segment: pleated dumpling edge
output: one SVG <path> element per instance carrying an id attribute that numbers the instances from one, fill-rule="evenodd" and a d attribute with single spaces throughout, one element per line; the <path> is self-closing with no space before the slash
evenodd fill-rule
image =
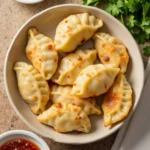
<path id="1" fill-rule="evenodd" d="M 58 64 L 58 54 L 56 50 L 55 51 L 55 47 L 54 43 L 51 38 L 42 34 L 36 28 L 32 28 L 28 30 L 28 42 L 26 48 L 26 54 L 29 60 L 37 70 L 41 73 L 43 77 L 47 80 L 51 79 L 51 78 L 55 72 L 57 68 Z"/>
<path id="2" fill-rule="evenodd" d="M 56 32 L 54 40 L 56 46 L 56 50 L 64 52 L 71 52 L 76 49 L 77 46 L 83 43 L 92 37 L 97 30 L 101 27 L 103 26 L 103 21 L 100 19 L 99 19 L 92 15 L 90 15 L 87 13 L 81 13 L 79 14 L 71 15 L 66 18 L 59 23 L 56 29 Z"/>
<path id="3" fill-rule="evenodd" d="M 97 32 L 93 37 L 95 43 L 95 47 L 98 52 L 98 54 L 100 61 L 104 64 L 113 64 L 120 68 L 120 72 L 123 73 L 125 73 L 127 69 L 127 67 L 129 60 L 129 55 L 127 51 L 127 49 L 119 40 L 112 36 L 106 33 Z"/>
<path id="4" fill-rule="evenodd" d="M 72 90 L 72 86 L 66 86 L 52 85 L 51 92 L 51 101 L 54 103 L 66 102 L 69 103 L 76 105 L 80 107 L 85 111 L 87 115 L 90 115 L 95 114 L 100 115 L 101 113 L 100 107 L 96 104 L 96 99 L 94 98 L 90 98 L 84 99 L 77 97 L 79 96 L 71 95 Z"/>
<path id="5" fill-rule="evenodd" d="M 16 62 L 14 66 L 14 69 L 16 72 L 18 83 L 18 85 L 19 91 L 22 97 L 30 106 L 33 113 L 38 114 L 42 113 L 46 108 L 46 105 L 50 98 L 50 90 L 48 84 L 43 77 L 32 65 L 28 65 L 27 63 L 23 62 Z"/>
<path id="6" fill-rule="evenodd" d="M 89 119 L 87 115 L 81 108 L 81 107 L 68 103 L 62 102 L 61 103 L 53 104 L 49 109 L 45 111 L 37 117 L 38 121 L 47 125 L 49 125 L 53 127 L 56 131 L 61 132 L 65 132 L 78 131 L 87 133 L 90 132 L 91 126 L 90 120 Z"/>
<path id="7" fill-rule="evenodd" d="M 98 64 L 94 65 L 90 65 L 83 69 L 80 73 L 73 85 L 72 95 L 76 95 L 82 98 L 85 98 L 98 96 L 102 94 L 107 92 L 112 85 L 116 77 L 120 70 L 119 68 L 114 67 L 114 65 L 109 65 Z"/>
<path id="8" fill-rule="evenodd" d="M 112 125 L 124 119 L 128 114 L 131 108 L 133 103 L 132 98 L 132 89 L 126 78 L 124 74 L 118 74 L 117 79 L 115 81 L 113 85 L 105 95 L 102 105 L 102 107 L 104 115 L 104 125 L 107 126 Z"/>
<path id="9" fill-rule="evenodd" d="M 61 60 L 59 64 L 58 68 L 56 72 L 52 78 L 51 80 L 55 83 L 59 84 L 60 85 L 73 85 L 74 82 L 79 74 L 82 70 L 83 69 L 89 65 L 93 64 L 97 57 L 97 51 L 93 49 L 94 50 L 85 49 L 87 50 L 79 49 L 72 53 L 71 53 L 66 56 L 62 59 Z"/>

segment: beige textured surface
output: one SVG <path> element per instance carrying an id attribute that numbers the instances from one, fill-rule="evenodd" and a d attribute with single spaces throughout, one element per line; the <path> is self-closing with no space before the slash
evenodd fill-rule
<path id="1" fill-rule="evenodd" d="M 11 107 L 8 100 L 5 90 L 4 86 L 3 73 L 3 69 L 5 56 L 8 48 L 13 37 L 17 31 L 25 21 L 27 21 L 30 17 L 39 12 L 49 7 L 60 4 L 67 3 L 76 3 L 81 4 L 83 0 L 46 0 L 43 2 L 39 4 L 33 5 L 26 5 L 15 2 L 15 0 L 0 0 L 0 19 L 1 17 L 0 26 L 0 134 L 5 132 L 9 130 L 21 129 L 25 130 L 29 130 L 27 126 L 20 120 Z M 116 135 L 116 134 L 113 135 L 103 140 L 90 144 L 78 146 L 62 144 L 46 139 L 45 139 L 49 145 L 52 150 L 110 150 L 110 148 L 113 142 Z"/>

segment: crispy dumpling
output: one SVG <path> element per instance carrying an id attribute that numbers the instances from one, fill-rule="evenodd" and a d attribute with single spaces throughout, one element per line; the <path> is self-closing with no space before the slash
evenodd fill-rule
<path id="1" fill-rule="evenodd" d="M 28 43 L 26 49 L 26 54 L 28 58 L 33 65 L 42 75 L 46 80 L 49 80 L 55 72 L 57 68 L 58 64 L 58 55 L 53 42 L 52 39 L 40 33 L 39 32 L 36 28 L 30 28 L 28 32 Z"/>
<path id="2" fill-rule="evenodd" d="M 71 52 L 76 49 L 77 46 L 83 43 L 92 37 L 97 30 L 104 25 L 101 19 L 99 19 L 92 15 L 90 15 L 87 13 L 81 13 L 79 14 L 71 15 L 69 16 L 59 23 L 56 29 L 55 39 L 54 41 L 56 46 L 56 50 L 64 52 Z"/>
<path id="3" fill-rule="evenodd" d="M 93 64 L 97 57 L 97 53 L 96 50 L 78 50 L 74 52 L 76 53 L 71 53 L 69 54 L 60 61 L 59 66 L 56 72 L 52 78 L 52 81 L 60 85 L 73 85 L 74 82 L 81 71 L 81 70 L 89 65 Z"/>
<path id="4" fill-rule="evenodd" d="M 102 107 L 104 114 L 104 125 L 107 126 L 114 124 L 124 119 L 128 114 L 132 106 L 132 90 L 130 85 L 127 81 L 124 75 L 123 74 L 119 74 L 116 80 L 113 85 L 110 89 L 106 94 L 104 98 L 103 105 L 102 103 Z"/>
<path id="5" fill-rule="evenodd" d="M 68 103 L 56 103 L 58 104 L 53 104 L 50 108 L 38 116 L 37 119 L 41 122 L 47 125 L 53 126 L 55 130 L 59 132 L 63 132 L 78 131 L 84 132 L 86 133 L 90 132 L 91 126 L 90 120 L 89 119 L 87 115 L 81 108 L 81 107 Z"/>
<path id="6" fill-rule="evenodd" d="M 109 35 L 110 34 L 102 33 L 96 33 L 93 38 L 95 42 L 95 47 L 98 51 L 98 54 L 99 58 L 103 64 L 113 64 L 120 68 L 120 72 L 123 73 L 127 72 L 126 71 L 129 60 L 129 56 L 127 52 L 126 47 L 118 40 L 114 37 Z"/>
<path id="7" fill-rule="evenodd" d="M 71 95 L 72 89 L 72 87 L 70 86 L 63 86 L 53 85 L 52 88 L 51 95 L 51 99 L 53 103 L 57 103 L 64 102 L 70 103 L 81 107 L 86 113 L 88 115 L 95 114 L 99 114 L 97 115 L 101 114 L 100 108 L 99 107 L 96 103 L 96 100 L 93 98 L 91 98 L 83 99 L 73 95 Z"/>
<path id="8" fill-rule="evenodd" d="M 90 97 L 99 96 L 99 95 L 107 92 L 112 85 L 114 81 L 116 76 L 119 72 L 120 69 L 118 68 L 114 68 L 113 65 L 108 65 L 98 64 L 96 65 L 91 65 L 83 69 L 80 73 L 73 85 L 73 87 L 72 94 L 76 95 L 82 98 L 86 98 Z"/>
<path id="9" fill-rule="evenodd" d="M 28 63 L 22 62 L 18 62 L 14 64 L 14 69 L 16 72 L 18 82 L 18 86 L 20 93 L 22 97 L 31 107 L 32 112 L 36 114 L 38 114 L 42 113 L 45 109 L 47 103 L 50 97 L 50 92 L 48 84 L 40 73 L 32 66 L 27 64 Z"/>

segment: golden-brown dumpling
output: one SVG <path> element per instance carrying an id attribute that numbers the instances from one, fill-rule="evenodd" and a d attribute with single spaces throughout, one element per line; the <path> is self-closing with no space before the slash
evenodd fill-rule
<path id="1" fill-rule="evenodd" d="M 87 13 L 81 13 L 79 14 L 71 15 L 69 16 L 59 23 L 56 29 L 56 33 L 54 43 L 55 41 L 56 49 L 56 50 L 64 52 L 71 52 L 76 49 L 77 46 L 83 43 L 92 37 L 97 30 L 101 27 L 102 27 L 103 23 L 101 19 L 99 19 L 92 15 L 90 15 Z"/>
<path id="2" fill-rule="evenodd" d="M 119 74 L 116 80 L 113 85 L 105 96 L 104 99 L 102 106 L 102 107 L 104 114 L 104 125 L 107 126 L 114 124 L 124 119 L 128 114 L 132 106 L 132 90 L 130 85 L 127 81 L 124 75 L 123 74 Z"/>
<path id="3" fill-rule="evenodd" d="M 38 114 L 42 113 L 45 109 L 47 103 L 50 97 L 50 92 L 48 84 L 40 73 L 32 66 L 27 64 L 27 63 L 22 62 L 18 62 L 16 63 L 15 64 L 14 69 L 16 72 L 18 83 L 19 90 L 22 97 L 31 107 L 31 111 L 32 109 L 33 113 Z"/>
<path id="4" fill-rule="evenodd" d="M 89 119 L 87 115 L 81 108 L 81 107 L 68 103 L 56 103 L 58 104 L 53 104 L 50 108 L 37 117 L 38 120 L 43 123 L 47 125 L 53 126 L 55 130 L 59 132 L 67 132 L 74 131 L 74 130 L 83 132 L 87 133 L 90 132 L 91 126 L 90 120 Z"/>
<path id="5" fill-rule="evenodd" d="M 58 64 L 58 55 L 53 42 L 52 39 L 40 33 L 39 32 L 36 28 L 31 28 L 30 30 L 29 28 L 28 34 L 29 38 L 28 39 L 28 43 L 26 49 L 26 54 L 28 58 L 36 69 L 39 71 L 46 80 L 49 80 L 55 72 L 57 68 Z"/>
<path id="6" fill-rule="evenodd" d="M 52 88 L 51 95 L 51 99 L 53 103 L 57 103 L 64 102 L 70 103 L 81 107 L 86 113 L 88 115 L 95 114 L 99 114 L 97 115 L 101 114 L 100 108 L 96 104 L 96 100 L 93 98 L 91 98 L 83 99 L 73 95 L 71 95 L 72 89 L 72 87 L 70 86 L 63 86 L 53 85 Z"/>
<path id="7" fill-rule="evenodd" d="M 56 72 L 52 78 L 52 81 L 60 85 L 73 85 L 74 82 L 81 71 L 83 69 L 89 65 L 93 64 L 97 57 L 97 53 L 96 50 L 78 50 L 73 53 L 71 53 L 69 54 L 60 61 L 59 66 Z"/>
<path id="8" fill-rule="evenodd" d="M 129 60 L 129 56 L 127 52 L 126 47 L 118 40 L 114 37 L 109 35 L 110 34 L 102 33 L 96 33 L 93 38 L 95 42 L 95 47 L 98 51 L 98 54 L 99 58 L 103 64 L 113 64 L 120 68 L 120 72 L 123 73 L 127 72 L 126 71 Z"/>
<path id="9" fill-rule="evenodd" d="M 113 65 L 108 65 L 98 64 L 94 65 L 91 65 L 83 69 L 80 73 L 73 85 L 72 95 L 76 95 L 82 98 L 94 97 L 104 93 L 107 92 L 112 85 L 114 81 L 116 76 L 119 72 L 120 69 L 118 68 L 114 68 Z"/>

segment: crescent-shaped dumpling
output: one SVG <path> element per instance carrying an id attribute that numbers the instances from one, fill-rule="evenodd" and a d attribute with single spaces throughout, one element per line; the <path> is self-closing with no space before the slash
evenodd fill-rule
<path id="1" fill-rule="evenodd" d="M 103 64 L 114 64 L 115 66 L 120 68 L 120 72 L 123 73 L 127 72 L 126 71 L 129 60 L 129 55 L 128 55 L 126 47 L 118 40 L 114 37 L 109 35 L 110 34 L 102 33 L 96 33 L 93 38 L 95 42 L 95 48 L 98 50 L 98 54 L 99 58 Z"/>
<path id="2" fill-rule="evenodd" d="M 48 84 L 40 73 L 32 66 L 27 64 L 27 63 L 22 62 L 18 62 L 14 64 L 14 69 L 16 72 L 18 83 L 19 91 L 23 99 L 31 106 L 31 111 L 32 109 L 33 113 L 38 114 L 42 113 L 45 110 L 46 106 L 47 103 L 50 97 L 50 92 Z"/>
<path id="3" fill-rule="evenodd" d="M 104 114 L 104 125 L 107 126 L 112 125 L 124 119 L 128 114 L 132 106 L 132 89 L 130 85 L 123 74 L 119 74 L 116 80 L 113 85 L 110 89 L 106 94 L 104 98 L 103 105 L 102 103 L 102 107 Z"/>
<path id="4" fill-rule="evenodd" d="M 97 30 L 101 27 L 102 27 L 103 23 L 101 19 L 99 19 L 92 15 L 90 15 L 87 13 L 82 13 L 78 14 L 72 15 L 69 16 L 59 23 L 56 29 L 56 32 L 54 41 L 56 46 L 56 50 L 64 52 L 71 52 L 76 49 L 77 46 L 83 43 L 92 37 Z"/>
<path id="5" fill-rule="evenodd" d="M 28 43 L 26 49 L 26 54 L 28 58 L 33 65 L 42 75 L 46 80 L 49 80 L 55 72 L 57 68 L 58 64 L 58 55 L 53 42 L 52 39 L 42 34 L 35 28 L 30 28 L 28 32 Z"/>
<path id="6" fill-rule="evenodd" d="M 97 53 L 96 50 L 78 50 L 73 53 L 71 53 L 69 54 L 60 61 L 59 66 L 56 72 L 52 78 L 52 81 L 60 85 L 73 85 L 74 82 L 81 71 L 83 69 L 89 65 L 93 64 L 97 57 Z"/>
<path id="7" fill-rule="evenodd" d="M 112 85 L 114 81 L 116 76 L 119 72 L 120 69 L 118 68 L 114 68 L 113 65 L 106 65 L 99 64 L 95 65 L 91 65 L 83 69 L 80 73 L 73 85 L 72 95 L 76 95 L 82 98 L 94 97 L 107 92 Z"/>
<path id="8" fill-rule="evenodd" d="M 66 102 L 69 103 L 79 106 L 84 110 L 82 111 L 85 111 L 87 115 L 97 114 L 97 115 L 101 114 L 100 108 L 99 107 L 96 103 L 96 99 L 92 98 L 82 99 L 84 98 L 79 98 L 78 96 L 72 95 L 71 96 L 72 88 L 71 86 L 62 86 L 54 85 L 52 86 L 51 97 L 51 101 L 54 103 Z"/>
<path id="9" fill-rule="evenodd" d="M 47 125 L 53 126 L 55 130 L 59 132 L 63 132 L 78 131 L 87 133 L 90 132 L 91 126 L 90 120 L 89 119 L 87 115 L 81 108 L 81 107 L 68 103 L 63 103 L 65 102 L 61 103 L 54 104 L 47 110 L 41 114 L 37 117 L 38 121 Z"/>

